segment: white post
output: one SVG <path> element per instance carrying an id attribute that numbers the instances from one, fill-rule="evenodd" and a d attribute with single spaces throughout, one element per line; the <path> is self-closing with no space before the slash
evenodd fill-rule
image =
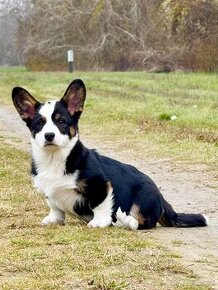
<path id="1" fill-rule="evenodd" d="M 69 49 L 67 52 L 68 67 L 68 71 L 71 72 L 73 72 L 73 67 L 74 57 L 74 53 L 72 49 Z"/>

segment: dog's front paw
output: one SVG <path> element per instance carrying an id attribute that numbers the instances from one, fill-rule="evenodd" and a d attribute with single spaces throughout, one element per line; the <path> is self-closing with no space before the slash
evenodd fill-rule
<path id="1" fill-rule="evenodd" d="M 53 215 L 49 215 L 47 216 L 43 219 L 41 223 L 42 223 L 42 225 L 57 224 L 61 225 L 65 225 L 65 220 L 57 217 Z"/>
<path id="2" fill-rule="evenodd" d="M 110 217 L 102 219 L 100 219 L 102 220 L 94 218 L 86 225 L 89 227 L 101 227 L 101 228 L 109 226 L 112 224 L 112 218 Z"/>

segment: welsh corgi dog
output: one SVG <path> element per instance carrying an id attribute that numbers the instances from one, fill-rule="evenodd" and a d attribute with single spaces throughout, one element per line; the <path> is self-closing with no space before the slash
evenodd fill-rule
<path id="1" fill-rule="evenodd" d="M 82 80 L 76 79 L 71 82 L 63 96 L 59 101 L 49 101 L 42 103 L 37 100 L 26 90 L 20 87 L 15 87 L 12 92 L 12 99 L 15 107 L 30 131 L 31 135 L 32 157 L 32 167 L 31 172 L 34 184 L 38 191 L 43 193 L 50 209 L 49 213 L 42 221 L 42 225 L 57 224 L 65 225 L 65 214 L 72 214 L 84 219 L 89 227 L 106 227 L 111 225 L 128 228 L 133 230 L 154 228 L 158 223 L 167 227 L 199 227 L 208 225 L 207 217 L 201 214 L 176 213 L 171 206 L 164 198 L 155 184 L 149 177 L 132 166 L 98 154 L 95 150 L 86 148 L 79 139 L 79 133 L 78 124 L 80 116 L 83 110 L 86 97 L 86 89 Z"/>

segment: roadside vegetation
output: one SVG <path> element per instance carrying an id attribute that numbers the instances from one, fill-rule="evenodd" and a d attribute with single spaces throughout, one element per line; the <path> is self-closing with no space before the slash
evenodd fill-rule
<path id="1" fill-rule="evenodd" d="M 87 228 L 85 223 L 73 217 L 68 217 L 66 227 L 56 226 L 43 227 L 39 223 L 47 213 L 47 207 L 42 197 L 36 193 L 32 187 L 29 172 L 29 154 L 10 144 L 2 132 L 6 128 L 0 128 L 0 196 L 1 200 L 0 211 L 0 234 L 1 238 L 0 273 L 0 288 L 5 290 L 14 289 L 18 290 L 29 289 L 52 289 L 133 290 L 155 289 L 200 290 L 213 289 L 199 282 L 199 277 L 180 263 L 180 254 L 167 251 L 165 241 L 161 244 L 152 239 L 146 237 L 146 232 L 134 232 L 117 228 L 95 229 Z M 114 142 L 115 150 L 131 150 L 132 154 L 140 153 L 141 159 L 151 155 L 155 158 L 166 156 L 175 160 L 182 160 L 192 162 L 205 162 L 214 169 L 217 149 L 217 95 L 218 87 L 217 76 L 213 74 L 149 74 L 141 72 L 111 73 L 56 73 L 30 72 L 23 68 L 0 68 L 0 106 L 11 106 L 11 89 L 15 86 L 22 86 L 29 90 L 33 96 L 42 100 L 61 97 L 70 81 L 75 78 L 82 78 L 87 85 L 87 102 L 81 120 L 80 129 L 82 138 L 88 137 L 104 142 Z M 175 120 L 170 120 L 173 115 L 177 116 Z"/>
<path id="2" fill-rule="evenodd" d="M 127 0 L 114 1 L 94 0 L 85 1 L 65 0 L 46 0 L 41 1 L 29 0 L 1 0 L 0 11 L 0 65 L 24 65 L 32 70 L 64 70 L 66 65 L 66 53 L 69 48 L 74 49 L 77 70 L 99 70 L 121 71 L 136 70 L 150 70 L 160 72 L 167 72 L 176 70 L 214 72 L 218 72 L 218 54 L 217 49 L 218 43 L 217 30 L 218 8 L 218 0 L 157 0 L 149 1 Z"/>

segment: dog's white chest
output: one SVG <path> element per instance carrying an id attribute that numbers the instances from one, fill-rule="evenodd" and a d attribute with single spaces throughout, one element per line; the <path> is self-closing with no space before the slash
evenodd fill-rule
<path id="1" fill-rule="evenodd" d="M 38 191 L 43 192 L 46 197 L 51 202 L 58 208 L 67 213 L 74 213 L 73 209 L 76 202 L 82 202 L 83 198 L 81 195 L 77 193 L 76 186 L 76 182 L 78 175 L 78 170 L 73 174 L 63 175 L 53 174 L 49 173 L 48 171 L 46 175 L 39 173 L 34 179 L 34 185 Z"/>
<path id="2" fill-rule="evenodd" d="M 48 156 L 43 156 L 44 158 L 38 158 L 36 163 L 37 171 L 37 175 L 33 179 L 34 183 L 34 187 L 40 192 L 44 194 L 48 200 L 54 204 L 58 208 L 65 212 L 74 213 L 73 209 L 76 202 L 81 202 L 83 198 L 76 190 L 77 187 L 76 182 L 78 177 L 79 171 L 76 171 L 72 174 L 65 174 L 65 162 L 58 156 L 51 156 L 54 158 L 45 158 Z"/>
<path id="3" fill-rule="evenodd" d="M 58 174 L 54 172 L 50 172 L 46 171 L 48 172 L 42 174 L 39 172 L 34 178 L 34 187 L 36 187 L 39 191 L 44 193 L 46 197 L 50 197 L 57 192 L 65 192 L 71 190 L 76 189 L 76 180 L 78 176 L 78 172 L 77 171 L 73 174 L 68 174 L 66 175 L 62 174 Z"/>

